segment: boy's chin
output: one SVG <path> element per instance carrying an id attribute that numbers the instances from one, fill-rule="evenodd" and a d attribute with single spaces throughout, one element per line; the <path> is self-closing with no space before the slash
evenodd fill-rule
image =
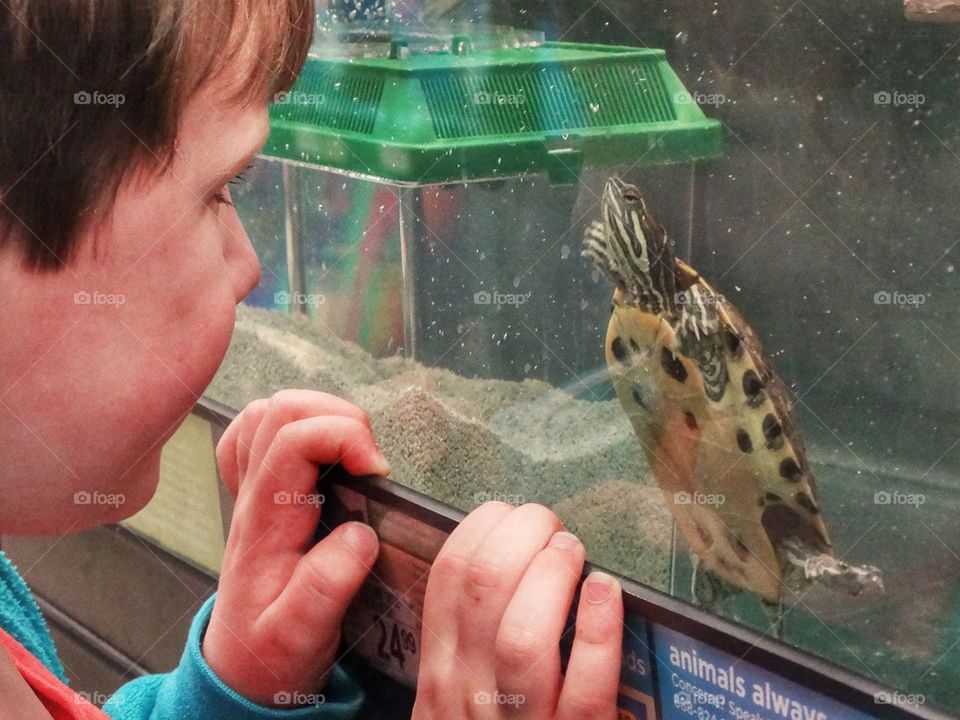
<path id="1" fill-rule="evenodd" d="M 29 526 L 22 528 L 15 527 L 8 530 L 11 534 L 36 535 L 62 535 L 91 529 L 101 525 L 116 523 L 128 519 L 144 508 L 155 495 L 159 479 L 159 457 L 155 463 L 151 462 L 144 463 L 126 476 L 121 487 L 92 490 L 84 489 L 76 490 L 70 495 L 57 501 L 62 511 L 45 513 L 41 516 L 25 517 L 23 522 Z"/>
<path id="2" fill-rule="evenodd" d="M 120 522 L 129 518 L 145 507 L 153 496 L 153 491 L 136 496 L 117 493 L 80 491 L 66 501 L 67 505 L 63 512 L 25 521 L 25 526 L 21 527 L 16 523 L 6 523 L 5 533 L 13 535 L 23 535 L 46 536 L 65 535 L 92 529 L 99 526 Z"/>

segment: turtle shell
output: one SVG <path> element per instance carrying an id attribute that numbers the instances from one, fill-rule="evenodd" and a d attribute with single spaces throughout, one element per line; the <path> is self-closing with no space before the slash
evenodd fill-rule
<path id="1" fill-rule="evenodd" d="M 712 370 L 706 379 L 703 357 L 692 357 L 677 318 L 646 310 L 627 300 L 622 289 L 617 288 L 606 338 L 606 354 L 617 395 L 645 449 L 650 466 L 681 531 L 705 568 L 729 583 L 754 592 L 773 603 L 781 599 L 789 568 L 786 543 L 799 545 L 813 553 L 831 554 L 829 535 L 821 515 L 814 482 L 800 433 L 794 421 L 788 390 L 763 351 L 757 335 L 730 302 L 716 292 L 696 271 L 676 259 L 678 289 L 696 292 L 700 300 L 716 307 L 716 320 L 706 337 L 698 336 L 699 347 L 711 347 L 712 366 L 721 366 L 722 374 Z"/>

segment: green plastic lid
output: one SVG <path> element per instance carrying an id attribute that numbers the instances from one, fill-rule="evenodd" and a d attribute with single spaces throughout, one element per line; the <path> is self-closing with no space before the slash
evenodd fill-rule
<path id="1" fill-rule="evenodd" d="M 413 52 L 407 39 L 394 37 L 385 51 L 369 58 L 355 52 L 335 57 L 329 52 L 312 52 L 294 88 L 278 96 L 271 106 L 271 132 L 264 155 L 400 184 L 429 184 L 511 177 L 532 172 L 545 172 L 558 181 L 574 181 L 582 167 L 607 167 L 628 164 L 677 163 L 719 157 L 723 144 L 721 123 L 706 118 L 670 67 L 662 50 L 552 42 L 516 43 L 514 47 L 474 46 L 469 36 L 453 34 L 441 52 Z"/>

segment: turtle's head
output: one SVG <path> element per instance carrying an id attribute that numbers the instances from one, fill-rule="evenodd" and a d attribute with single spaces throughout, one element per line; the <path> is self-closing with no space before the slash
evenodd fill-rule
<path id="1" fill-rule="evenodd" d="M 609 212 L 615 210 L 621 213 L 625 210 L 639 208 L 644 205 L 640 192 L 636 186 L 625 182 L 616 176 L 609 178 L 605 186 L 602 206 L 605 219 Z"/>
<path id="2" fill-rule="evenodd" d="M 659 313 L 675 309 L 676 267 L 664 229 L 648 209 L 638 189 L 617 177 L 611 177 L 606 184 L 601 203 L 602 221 L 589 226 L 586 234 L 584 255 L 590 258 L 614 279 L 624 292 L 628 300 L 650 312 Z"/>

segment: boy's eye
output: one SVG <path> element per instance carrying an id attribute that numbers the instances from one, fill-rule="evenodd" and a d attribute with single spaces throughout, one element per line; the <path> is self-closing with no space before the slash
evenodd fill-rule
<path id="1" fill-rule="evenodd" d="M 217 205 L 228 205 L 232 207 L 233 205 L 227 192 L 227 188 L 226 186 L 214 194 L 213 200 Z M 251 164 L 228 182 L 228 185 L 239 185 L 243 183 L 247 180 L 247 173 L 252 169 L 253 165 Z"/>
<path id="2" fill-rule="evenodd" d="M 233 204 L 228 195 L 226 187 L 225 187 L 220 190 L 214 194 L 213 198 L 214 202 L 218 205 L 227 205 L 232 207 Z"/>

